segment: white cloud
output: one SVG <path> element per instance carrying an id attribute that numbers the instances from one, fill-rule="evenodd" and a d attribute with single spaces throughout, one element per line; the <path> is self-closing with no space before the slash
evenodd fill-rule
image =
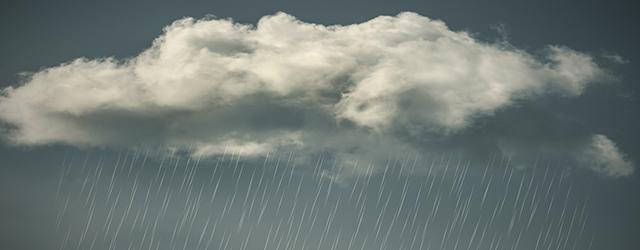
<path id="1" fill-rule="evenodd" d="M 585 147 L 580 158 L 584 165 L 587 166 L 594 171 L 604 176 L 611 177 L 617 177 L 628 176 L 634 173 L 634 166 L 618 148 L 615 143 L 605 136 L 600 134 L 595 134 L 591 139 L 590 144 Z"/>
<path id="2" fill-rule="evenodd" d="M 428 133 L 449 134 L 465 130 L 479 117 L 490 117 L 493 113 L 518 101 L 532 99 L 542 95 L 577 96 L 603 72 L 588 55 L 560 46 L 549 46 L 545 53 L 537 56 L 510 46 L 479 41 L 465 32 L 452 31 L 443 22 L 407 12 L 394 16 L 381 16 L 360 24 L 327 26 L 302 22 L 284 13 L 263 17 L 255 26 L 236 23 L 231 20 L 186 18 L 169 25 L 151 47 L 134 57 L 120 60 L 112 58 L 92 59 L 82 58 L 33 73 L 23 84 L 5 89 L 0 99 L 0 119 L 10 127 L 9 139 L 16 144 L 35 145 L 54 143 L 107 146 L 115 145 L 169 147 L 196 145 L 196 155 L 217 154 L 227 148 L 234 148 L 249 156 L 292 145 L 307 151 L 331 147 L 349 154 L 378 155 L 382 148 L 406 149 L 413 147 L 393 136 L 393 131 L 406 130 L 413 134 Z"/>

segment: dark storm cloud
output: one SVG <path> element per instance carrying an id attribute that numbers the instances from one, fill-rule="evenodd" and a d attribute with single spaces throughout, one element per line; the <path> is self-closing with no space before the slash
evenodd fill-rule
<path id="1" fill-rule="evenodd" d="M 465 32 L 453 31 L 442 22 L 411 13 L 402 13 L 396 16 L 381 16 L 360 24 L 327 26 L 302 22 L 287 14 L 279 13 L 261 18 L 256 26 L 240 24 L 230 20 L 185 18 L 171 24 L 149 49 L 130 59 L 79 59 L 34 73 L 20 85 L 5 89 L 0 100 L 0 117 L 9 129 L 8 137 L 13 143 L 25 145 L 60 143 L 82 146 L 113 146 L 166 148 L 191 147 L 195 155 L 206 156 L 232 151 L 245 156 L 261 155 L 283 148 L 293 147 L 302 152 L 328 151 L 343 155 L 350 161 L 357 158 L 383 158 L 393 152 L 414 153 L 460 151 L 481 155 L 489 148 L 500 153 L 518 152 L 524 157 L 546 151 L 570 158 L 607 176 L 623 176 L 633 173 L 633 167 L 612 141 L 605 136 L 591 133 L 555 120 L 553 114 L 530 112 L 517 107 L 544 97 L 567 98 L 580 96 L 589 85 L 604 79 L 605 73 L 589 55 L 561 46 L 548 46 L 543 53 L 533 54 L 502 43 L 484 43 Z"/>

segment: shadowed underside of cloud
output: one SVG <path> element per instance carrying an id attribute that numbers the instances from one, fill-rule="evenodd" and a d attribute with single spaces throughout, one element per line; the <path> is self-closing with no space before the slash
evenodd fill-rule
<path id="1" fill-rule="evenodd" d="M 112 58 L 90 59 L 82 58 L 34 73 L 20 85 L 5 89 L 0 99 L 0 118 L 6 125 L 10 142 L 25 145 L 60 143 L 82 146 L 114 146 L 167 148 L 191 146 L 195 155 L 214 155 L 229 150 L 248 157 L 286 148 L 307 152 L 329 151 L 357 158 L 377 158 L 397 152 L 418 154 L 439 149 L 439 144 L 459 140 L 479 126 L 477 120 L 490 120 L 502 110 L 546 96 L 568 98 L 581 95 L 588 85 L 598 80 L 604 73 L 590 56 L 562 46 L 549 46 L 540 54 L 532 54 L 509 45 L 481 42 L 465 32 L 452 31 L 442 22 L 412 13 L 402 13 L 396 16 L 381 16 L 360 24 L 327 26 L 302 22 L 287 14 L 279 13 L 261 19 L 255 26 L 236 23 L 231 20 L 186 18 L 172 23 L 149 49 L 132 58 L 120 60 Z M 575 142 L 594 137 L 591 142 L 565 149 L 596 165 L 592 168 L 603 175 L 620 176 L 631 174 L 633 167 L 606 136 L 584 133 L 570 139 Z M 496 138 L 485 140 L 498 146 Z"/>

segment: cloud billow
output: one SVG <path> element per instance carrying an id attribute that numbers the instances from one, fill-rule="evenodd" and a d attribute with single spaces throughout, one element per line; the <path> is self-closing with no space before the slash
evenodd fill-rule
<path id="1" fill-rule="evenodd" d="M 6 88 L 0 98 L 0 118 L 9 128 L 8 137 L 13 143 L 25 145 L 60 143 L 81 146 L 147 146 L 165 148 L 191 146 L 198 155 L 213 155 L 229 150 L 248 156 L 259 155 L 286 147 L 294 147 L 302 151 L 330 150 L 359 157 L 373 157 L 387 151 L 423 153 L 426 149 L 406 139 L 398 134 L 430 138 L 434 135 L 445 137 L 462 133 L 474 126 L 477 119 L 490 119 L 496 113 L 517 103 L 551 95 L 566 97 L 580 96 L 589 85 L 602 77 L 603 71 L 589 55 L 561 46 L 548 46 L 540 56 L 510 46 L 479 41 L 466 32 L 452 31 L 442 22 L 406 11 L 396 16 L 381 16 L 360 24 L 327 26 L 303 22 L 285 13 L 262 17 L 255 26 L 236 23 L 226 19 L 181 19 L 168 26 L 152 46 L 136 56 L 126 59 L 103 58 L 91 59 L 82 58 L 36 72 L 18 86 Z M 600 140 L 595 150 L 590 150 L 601 165 L 610 160 L 628 162 Z M 630 172 L 597 171 L 606 175 L 625 175 Z"/>

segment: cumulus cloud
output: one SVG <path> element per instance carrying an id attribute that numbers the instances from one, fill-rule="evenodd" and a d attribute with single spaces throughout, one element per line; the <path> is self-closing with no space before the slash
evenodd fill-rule
<path id="1" fill-rule="evenodd" d="M 627 158 L 618 148 L 615 143 L 605 136 L 600 134 L 592 135 L 590 142 L 582 151 L 580 157 L 582 163 L 594 171 L 604 176 L 611 177 L 618 177 L 631 175 L 634 171 L 633 165 Z"/>
<path id="2" fill-rule="evenodd" d="M 396 134 L 422 136 L 427 134 L 454 135 L 471 127 L 478 118 L 491 117 L 495 112 L 519 102 L 549 95 L 568 97 L 580 95 L 589 84 L 597 80 L 603 72 L 590 56 L 562 46 L 548 46 L 543 53 L 535 54 L 500 44 L 482 42 L 465 32 L 451 30 L 441 21 L 407 12 L 394 16 L 381 16 L 360 24 L 328 26 L 303 22 L 283 12 L 264 17 L 255 25 L 240 24 L 228 19 L 181 19 L 168 26 L 152 46 L 136 56 L 126 59 L 103 58 L 93 59 L 82 58 L 36 72 L 18 86 L 6 88 L 0 98 L 0 118 L 9 128 L 8 136 L 15 144 L 36 145 L 55 143 L 96 146 L 146 146 L 169 147 L 192 145 L 198 155 L 218 154 L 226 149 L 241 151 L 249 157 L 284 147 L 294 147 L 309 151 L 329 149 L 345 153 L 376 156 L 383 149 L 420 152 L 416 146 Z"/>

